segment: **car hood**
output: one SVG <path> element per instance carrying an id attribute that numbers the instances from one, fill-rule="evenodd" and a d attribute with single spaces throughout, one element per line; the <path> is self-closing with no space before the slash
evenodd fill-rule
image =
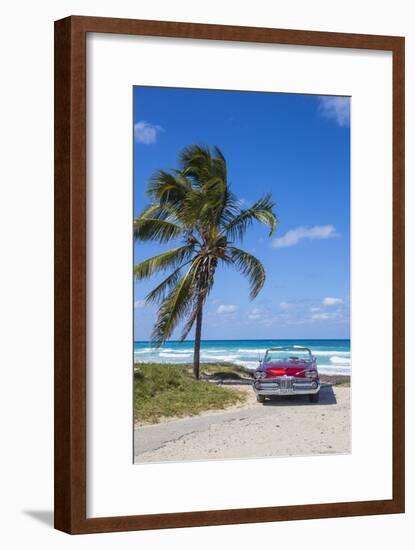
<path id="1" fill-rule="evenodd" d="M 304 370 L 308 369 L 313 368 L 313 365 L 307 362 L 299 362 L 295 364 L 289 361 L 277 361 L 279 362 L 268 363 L 263 365 L 262 369 L 273 376 L 304 376 Z"/>

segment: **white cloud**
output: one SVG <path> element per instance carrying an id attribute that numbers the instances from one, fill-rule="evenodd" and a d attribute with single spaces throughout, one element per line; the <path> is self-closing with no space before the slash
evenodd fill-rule
<path id="1" fill-rule="evenodd" d="M 248 319 L 255 320 L 257 320 L 261 318 L 262 316 L 262 310 L 258 308 L 254 308 L 248 315 Z"/>
<path id="2" fill-rule="evenodd" d="M 146 302 L 144 301 L 146 300 L 136 300 L 134 304 L 134 307 L 137 308 L 141 308 L 145 307 Z"/>
<path id="3" fill-rule="evenodd" d="M 268 327 L 273 325 L 274 323 L 274 318 L 266 318 L 268 319 L 263 319 L 260 321 L 261 325 L 266 326 Z"/>
<path id="4" fill-rule="evenodd" d="M 237 310 L 238 309 L 236 305 L 230 304 L 228 305 L 222 304 L 217 308 L 216 312 L 219 314 L 228 314 L 235 313 Z"/>
<path id="5" fill-rule="evenodd" d="M 322 304 L 325 306 L 332 306 L 339 305 L 343 304 L 343 300 L 340 298 L 331 297 L 327 297 L 323 299 Z"/>
<path id="6" fill-rule="evenodd" d="M 315 320 L 326 320 L 331 318 L 332 316 L 331 314 L 327 313 L 316 313 L 312 315 L 312 319 Z"/>
<path id="7" fill-rule="evenodd" d="M 340 127 L 350 126 L 350 97 L 332 96 L 324 96 L 320 98 L 319 105 L 319 109 L 320 113 L 327 118 L 334 119 Z"/>
<path id="8" fill-rule="evenodd" d="M 286 310 L 291 308 L 292 306 L 292 304 L 288 302 L 283 301 L 282 303 L 281 301 L 279 305 L 281 309 Z"/>
<path id="9" fill-rule="evenodd" d="M 323 239 L 327 239 L 336 236 L 336 231 L 334 225 L 325 225 L 321 226 L 305 227 L 300 227 L 287 231 L 283 236 L 273 240 L 272 245 L 275 248 L 289 247 L 298 244 L 302 240 L 306 239 L 310 240 Z"/>
<path id="10" fill-rule="evenodd" d="M 311 307 L 310 310 L 310 312 L 314 313 L 317 312 L 318 312 L 322 309 L 319 307 Z"/>
<path id="11" fill-rule="evenodd" d="M 154 125 L 145 121 L 138 121 L 134 126 L 134 133 L 136 141 L 140 143 L 148 145 L 156 143 L 159 132 L 163 131 L 162 126 Z"/>

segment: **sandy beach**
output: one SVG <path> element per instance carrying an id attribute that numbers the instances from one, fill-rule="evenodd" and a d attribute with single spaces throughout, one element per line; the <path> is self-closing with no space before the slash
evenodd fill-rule
<path id="1" fill-rule="evenodd" d="M 327 454 L 344 454 L 350 452 L 350 387 L 342 385 L 338 386 L 325 382 L 321 388 L 320 403 L 310 404 L 306 396 L 280 397 L 262 404 L 257 403 L 251 385 L 235 386 L 248 393 L 248 400 L 241 406 L 234 406 L 224 411 L 216 411 L 180 419 L 171 419 L 152 425 L 135 425 L 135 463 L 152 463 L 157 462 L 281 456 L 305 456 Z"/>

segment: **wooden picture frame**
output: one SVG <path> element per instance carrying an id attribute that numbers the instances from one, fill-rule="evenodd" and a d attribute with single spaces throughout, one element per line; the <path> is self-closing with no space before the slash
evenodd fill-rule
<path id="1" fill-rule="evenodd" d="M 55 437 L 55 528 L 72 534 L 181 527 L 280 521 L 352 516 L 403 513 L 405 500 L 404 385 L 404 38 L 398 37 L 272 29 L 140 20 L 72 16 L 55 22 Z M 393 496 L 391 500 L 381 500 L 190 512 L 117 517 L 88 518 L 86 512 L 86 299 L 86 35 L 91 32 L 183 38 L 376 50 L 386 50 L 393 54 L 393 206 L 393 325 Z"/>

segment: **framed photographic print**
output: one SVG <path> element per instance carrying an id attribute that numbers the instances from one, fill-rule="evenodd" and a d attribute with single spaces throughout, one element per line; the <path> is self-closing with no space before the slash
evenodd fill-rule
<path id="1" fill-rule="evenodd" d="M 404 512 L 404 38 L 394 37 L 72 16 L 55 23 L 55 527 L 70 534 L 399 513 Z"/>

